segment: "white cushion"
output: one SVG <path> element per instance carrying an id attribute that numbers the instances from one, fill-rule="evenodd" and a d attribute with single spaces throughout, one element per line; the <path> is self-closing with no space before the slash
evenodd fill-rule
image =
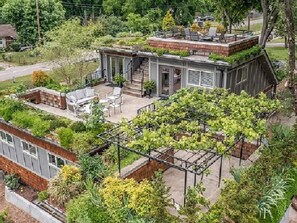
<path id="1" fill-rule="evenodd" d="M 90 88 L 87 88 L 86 91 L 86 97 L 93 97 L 95 94 L 95 90 Z"/>
<path id="2" fill-rule="evenodd" d="M 69 98 L 71 102 L 76 102 L 77 100 L 75 96 L 71 95 Z"/>
<path id="3" fill-rule="evenodd" d="M 78 100 L 82 99 L 86 97 L 85 92 L 85 90 L 83 89 L 79 89 L 81 90 L 76 90 L 76 92 L 75 92 L 77 97 L 76 97 Z"/>
<path id="4" fill-rule="evenodd" d="M 93 97 L 89 97 L 87 98 L 83 98 L 78 100 L 77 103 L 78 104 L 83 104 L 87 102 L 88 102 L 93 99 Z"/>

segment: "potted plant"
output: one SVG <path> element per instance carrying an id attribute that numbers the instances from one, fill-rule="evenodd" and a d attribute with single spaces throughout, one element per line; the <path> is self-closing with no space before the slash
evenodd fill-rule
<path id="1" fill-rule="evenodd" d="M 144 82 L 144 84 L 145 94 L 148 95 L 149 99 L 150 97 L 152 92 L 156 87 L 156 86 L 155 82 L 151 80 L 148 80 Z"/>
<path id="2" fill-rule="evenodd" d="M 122 88 L 124 83 L 127 81 L 125 77 L 121 74 L 116 74 L 114 77 L 114 82 L 121 88 Z"/>

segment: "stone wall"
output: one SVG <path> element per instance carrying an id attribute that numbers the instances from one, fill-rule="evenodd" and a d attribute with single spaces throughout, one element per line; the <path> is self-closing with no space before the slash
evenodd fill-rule
<path id="1" fill-rule="evenodd" d="M 66 101 L 66 94 L 42 87 L 38 87 L 28 91 L 23 95 L 20 97 L 22 98 L 33 103 L 38 104 L 42 103 L 50 106 L 58 108 L 63 109 L 63 110 L 67 108 Z"/>
<path id="2" fill-rule="evenodd" d="M 159 170 L 163 171 L 168 170 L 169 166 L 163 163 L 159 162 L 155 160 L 150 160 L 147 158 L 141 158 L 133 163 L 133 164 L 127 167 L 122 169 L 122 173 L 123 173 L 120 177 L 129 179 L 133 178 L 135 180 L 139 182 L 145 179 L 151 179 L 154 175 L 155 172 Z M 165 160 L 170 163 L 174 163 L 174 161 L 173 157 L 169 157 L 168 155 L 174 156 L 174 150 L 172 149 L 166 149 L 161 151 L 166 154 L 163 154 L 165 155 L 160 154 L 156 157 L 160 159 Z"/>
<path id="3" fill-rule="evenodd" d="M 258 148 L 258 147 L 260 147 L 255 144 L 248 142 L 244 142 L 243 147 L 242 154 L 242 158 L 243 160 L 247 160 Z M 231 155 L 235 157 L 240 158 L 241 147 L 242 143 L 240 142 L 241 143 L 237 143 L 234 149 L 232 150 Z"/>
<path id="4" fill-rule="evenodd" d="M 241 51 L 252 47 L 258 44 L 258 37 L 256 36 L 254 37 L 250 37 L 232 42 L 228 43 L 205 42 L 198 42 L 186 40 L 166 39 L 153 37 L 148 39 L 148 42 L 149 46 L 159 48 L 175 50 L 188 50 L 195 51 L 199 54 L 204 53 L 202 54 L 209 53 L 214 53 L 226 56 L 229 56 L 236 53 Z"/>

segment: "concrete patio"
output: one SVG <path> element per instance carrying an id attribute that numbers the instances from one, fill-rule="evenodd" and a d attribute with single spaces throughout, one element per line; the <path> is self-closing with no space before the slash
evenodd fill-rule
<path id="1" fill-rule="evenodd" d="M 113 123 L 117 123 L 124 119 L 130 120 L 137 116 L 137 110 L 159 99 L 155 97 L 153 98 L 143 98 L 122 94 L 123 99 L 123 103 L 121 108 L 122 112 L 121 113 L 119 108 L 115 108 L 115 113 L 113 109 L 110 109 L 110 116 L 106 115 L 106 120 Z M 34 107 L 58 116 L 65 117 L 74 121 L 79 121 L 83 120 L 83 116 L 84 116 L 83 112 L 78 114 L 76 117 L 74 113 L 70 112 L 72 111 L 63 110 L 43 104 L 39 104 L 27 103 L 32 107 Z M 103 84 L 94 87 L 95 91 L 99 97 L 99 99 L 105 99 L 107 95 L 112 95 L 113 87 Z"/>

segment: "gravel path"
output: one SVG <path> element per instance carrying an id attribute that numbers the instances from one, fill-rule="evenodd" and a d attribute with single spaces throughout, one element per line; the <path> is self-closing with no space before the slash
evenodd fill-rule
<path id="1" fill-rule="evenodd" d="M 7 202 L 6 203 L 5 197 L 4 186 L 2 182 L 0 180 L 0 211 L 1 211 L 7 208 L 9 213 L 9 216 L 13 222 L 18 223 L 38 223 L 40 222 L 36 220 L 21 210 L 11 204 Z"/>

